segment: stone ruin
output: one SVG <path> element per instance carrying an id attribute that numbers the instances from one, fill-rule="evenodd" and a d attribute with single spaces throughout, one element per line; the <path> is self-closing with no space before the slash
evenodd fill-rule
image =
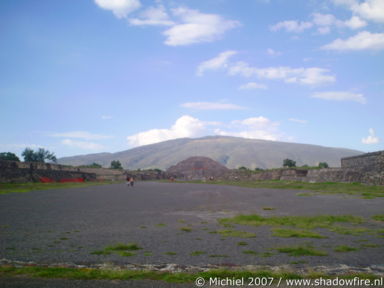
<path id="1" fill-rule="evenodd" d="M 186 180 L 207 180 L 211 179 L 220 180 L 252 180 L 281 180 L 311 182 L 342 182 L 351 183 L 356 182 L 374 185 L 384 185 L 384 151 L 379 151 L 341 159 L 341 168 L 305 169 L 286 168 L 261 171 L 257 172 L 248 170 L 229 169 L 217 162 L 207 157 L 191 157 L 169 168 L 166 172 L 166 176 Z"/>
<path id="2" fill-rule="evenodd" d="M 228 173 L 229 169 L 221 164 L 207 157 L 190 157 L 167 169 L 166 173 L 170 177 L 187 180 L 191 180 L 214 179 L 218 177 L 222 178 L 221 177 L 227 173 Z"/>

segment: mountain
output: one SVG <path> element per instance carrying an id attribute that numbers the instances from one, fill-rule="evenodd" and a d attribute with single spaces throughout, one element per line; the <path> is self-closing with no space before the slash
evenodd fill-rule
<path id="1" fill-rule="evenodd" d="M 159 168 L 164 170 L 181 161 L 193 156 L 203 156 L 211 158 L 215 160 L 229 168 L 236 168 L 243 166 L 250 168 L 276 168 L 281 167 L 284 159 L 288 158 L 296 161 L 298 166 L 306 164 L 311 166 L 315 165 L 319 162 L 326 162 L 332 167 L 339 167 L 341 158 L 362 154 L 363 152 L 355 150 L 340 148 L 333 148 L 314 145 L 293 143 L 220 136 L 210 136 L 201 138 L 182 138 L 138 147 L 128 150 L 115 153 L 100 153 L 59 158 L 58 164 L 79 166 L 80 165 L 87 165 L 95 162 L 100 164 L 105 167 L 109 167 L 112 160 L 119 160 L 125 169 L 136 169 Z"/>

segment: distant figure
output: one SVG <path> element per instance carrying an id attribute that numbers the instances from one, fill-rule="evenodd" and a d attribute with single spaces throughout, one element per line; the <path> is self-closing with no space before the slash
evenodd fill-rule
<path id="1" fill-rule="evenodd" d="M 131 177 L 129 179 L 130 186 L 133 187 L 134 185 L 134 179 L 135 178 Z"/>
<path id="2" fill-rule="evenodd" d="M 126 177 L 126 184 L 129 185 L 130 183 L 130 177 L 128 174 Z"/>

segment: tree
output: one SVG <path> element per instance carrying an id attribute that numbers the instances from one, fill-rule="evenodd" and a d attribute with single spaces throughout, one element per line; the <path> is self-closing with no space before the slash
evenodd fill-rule
<path id="1" fill-rule="evenodd" d="M 110 168 L 113 169 L 123 169 L 121 164 L 120 161 L 116 160 L 115 160 L 111 161 L 111 163 Z"/>
<path id="2" fill-rule="evenodd" d="M 40 148 L 36 151 L 33 150 L 27 147 L 22 153 L 23 158 L 24 156 L 24 161 L 29 162 L 39 162 L 44 163 L 46 159 L 54 162 L 58 161 L 55 155 L 51 152 L 42 148 Z"/>
<path id="3" fill-rule="evenodd" d="M 329 166 L 327 162 L 320 162 L 318 165 L 319 168 L 329 168 Z"/>
<path id="4" fill-rule="evenodd" d="M 19 162 L 20 160 L 14 153 L 8 152 L 4 152 L 0 153 L 0 160 L 17 161 Z"/>
<path id="5" fill-rule="evenodd" d="M 296 167 L 296 162 L 290 159 L 284 159 L 283 163 L 283 167 Z"/>
<path id="6" fill-rule="evenodd" d="M 246 168 L 248 167 L 242 166 L 237 169 L 243 171 L 247 171 L 250 169 Z"/>

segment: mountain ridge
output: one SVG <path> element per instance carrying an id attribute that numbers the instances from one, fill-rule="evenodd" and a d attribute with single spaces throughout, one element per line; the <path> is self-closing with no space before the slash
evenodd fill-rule
<path id="1" fill-rule="evenodd" d="M 326 162 L 333 167 L 340 167 L 340 158 L 358 155 L 365 152 L 343 148 L 328 147 L 317 145 L 243 138 L 228 136 L 207 136 L 199 138 L 180 138 L 142 146 L 118 152 L 112 153 L 105 152 L 59 158 L 57 163 L 77 166 L 90 164 L 94 162 L 98 163 L 105 167 L 109 167 L 111 160 L 119 160 L 125 169 L 142 169 L 155 168 L 166 169 L 189 157 L 196 156 L 202 156 L 209 157 L 229 168 L 236 168 L 243 166 L 253 169 L 256 168 L 274 168 L 281 167 L 284 159 L 288 158 L 296 161 L 299 166 L 306 164 L 311 166 L 315 165 L 319 162 Z"/>

